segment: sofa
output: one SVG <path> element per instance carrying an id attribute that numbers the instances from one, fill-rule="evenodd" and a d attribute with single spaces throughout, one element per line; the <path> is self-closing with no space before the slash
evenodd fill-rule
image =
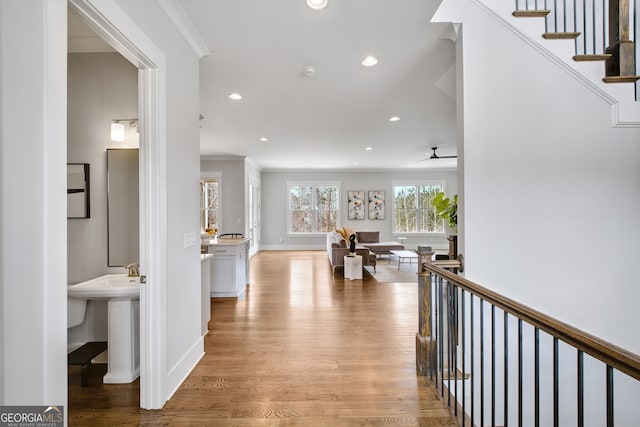
<path id="1" fill-rule="evenodd" d="M 358 245 L 367 248 L 372 252 L 377 255 L 390 254 L 390 250 L 401 250 L 405 249 L 402 244 L 395 242 L 380 242 L 379 233 L 378 231 L 359 231 L 355 232 Z"/>
<path id="2" fill-rule="evenodd" d="M 327 234 L 327 250 L 329 261 L 334 273 L 337 267 L 341 267 L 344 268 L 344 257 L 350 254 L 349 244 L 341 234 L 334 230 L 328 233 Z M 360 246 L 356 246 L 356 254 L 362 256 L 363 267 L 366 266 L 373 266 L 375 274 L 376 270 L 376 255 L 367 248 Z"/>

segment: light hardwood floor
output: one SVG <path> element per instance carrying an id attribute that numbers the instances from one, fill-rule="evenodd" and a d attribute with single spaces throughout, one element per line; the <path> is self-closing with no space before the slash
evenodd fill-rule
<path id="1" fill-rule="evenodd" d="M 212 299 L 212 319 L 205 343 L 205 356 L 162 410 L 148 411 L 139 409 L 139 382 L 128 385 L 102 385 L 99 368 L 93 368 L 89 386 L 80 387 L 79 368 L 69 367 L 69 425 L 111 425 L 304 426 L 373 426 L 384 425 L 457 426 L 455 421 L 425 378 L 415 376 L 415 334 L 417 330 L 417 283 L 379 283 L 366 275 L 363 281 L 344 280 L 340 270 L 333 276 L 324 251 L 260 252 L 252 260 L 251 283 L 244 296 L 238 299 Z"/>

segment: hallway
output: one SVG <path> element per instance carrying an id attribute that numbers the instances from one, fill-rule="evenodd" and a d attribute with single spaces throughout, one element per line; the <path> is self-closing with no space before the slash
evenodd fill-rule
<path id="1" fill-rule="evenodd" d="M 274 425 L 331 426 L 396 425 L 455 426 L 455 422 L 425 380 L 415 375 L 415 334 L 417 330 L 417 283 L 378 283 L 366 274 L 363 281 L 344 280 L 340 271 L 333 276 L 324 251 L 260 252 L 252 259 L 251 284 L 241 299 L 213 299 L 210 332 L 205 341 L 205 356 L 169 402 L 159 411 L 146 411 L 138 409 L 137 385 L 101 385 L 95 375 L 84 389 L 77 387 L 79 376 L 70 375 L 70 425 L 98 425 L 139 424 L 249 426 Z"/>

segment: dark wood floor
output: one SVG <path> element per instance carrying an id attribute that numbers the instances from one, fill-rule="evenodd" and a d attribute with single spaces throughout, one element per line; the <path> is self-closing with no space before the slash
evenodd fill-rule
<path id="1" fill-rule="evenodd" d="M 79 368 L 69 367 L 69 425 L 115 425 L 326 426 L 369 426 L 386 425 L 457 426 L 425 378 L 415 376 L 415 334 L 417 330 L 417 285 L 412 283 L 380 284 L 367 275 L 363 281 L 344 280 L 339 270 L 334 277 L 324 251 L 260 252 L 252 260 L 251 284 L 243 298 L 213 300 L 210 332 L 205 341 L 205 356 L 176 393 L 161 411 L 139 410 L 139 382 L 123 385 L 102 385 L 99 368 L 95 367 L 88 386 L 80 388 Z"/>

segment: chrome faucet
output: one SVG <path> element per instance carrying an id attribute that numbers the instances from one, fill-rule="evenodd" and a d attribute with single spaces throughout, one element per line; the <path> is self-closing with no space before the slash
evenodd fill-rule
<path id="1" fill-rule="evenodd" d="M 139 277 L 139 265 L 135 263 L 132 263 L 125 266 L 125 267 L 128 271 L 128 277 Z"/>

